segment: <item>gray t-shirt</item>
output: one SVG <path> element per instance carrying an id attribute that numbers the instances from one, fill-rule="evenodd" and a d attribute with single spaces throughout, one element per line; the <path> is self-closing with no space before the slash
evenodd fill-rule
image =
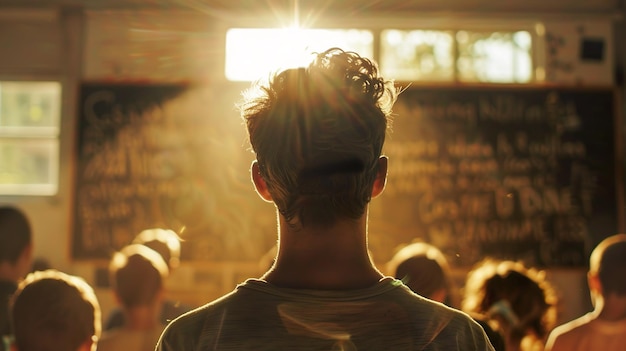
<path id="1" fill-rule="evenodd" d="M 225 296 L 186 314 L 170 323 L 159 340 L 156 351 L 255 350 L 287 350 L 291 351 L 326 350 L 482 350 L 493 350 L 483 330 L 474 320 L 464 313 L 415 294 L 396 279 L 387 276 L 373 286 L 365 289 L 328 291 L 279 288 L 261 280 L 250 279 Z"/>

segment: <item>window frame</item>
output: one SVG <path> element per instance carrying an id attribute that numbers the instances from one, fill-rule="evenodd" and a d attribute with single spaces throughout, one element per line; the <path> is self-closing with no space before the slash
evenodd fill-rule
<path id="1" fill-rule="evenodd" d="M 20 75 L 8 75 L 0 74 L 0 83 L 57 83 L 59 88 L 58 99 L 55 104 L 57 118 L 55 126 L 33 127 L 20 127 L 16 126 L 6 127 L 0 126 L 0 142 L 20 144 L 28 148 L 39 148 L 45 151 L 40 154 L 47 155 L 49 163 L 45 177 L 49 181 L 44 183 L 12 183 L 0 181 L 0 197 L 19 196 L 55 196 L 59 193 L 61 168 L 63 124 L 65 111 L 66 81 L 59 75 L 26 74 Z"/>

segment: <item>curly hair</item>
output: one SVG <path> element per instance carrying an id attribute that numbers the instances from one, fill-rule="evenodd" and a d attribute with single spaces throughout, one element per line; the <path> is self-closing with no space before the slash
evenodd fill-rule
<path id="1" fill-rule="evenodd" d="M 340 218 L 356 219 L 363 215 L 367 204 L 371 198 L 371 188 L 376 176 L 378 162 L 387 131 L 391 123 L 391 109 L 397 97 L 398 91 L 392 82 L 380 77 L 375 63 L 353 52 L 347 52 L 337 48 L 332 48 L 316 55 L 308 67 L 287 69 L 272 75 L 267 85 L 260 84 L 246 93 L 244 102 L 240 105 L 241 114 L 247 126 L 249 140 L 258 162 L 260 171 L 276 206 L 288 223 L 324 227 L 328 226 Z"/>
<path id="2" fill-rule="evenodd" d="M 466 312 L 483 315 L 490 319 L 497 315 L 501 315 L 511 331 L 510 339 L 520 341 L 531 333 L 541 340 L 556 324 L 556 310 L 557 296 L 552 286 L 545 278 L 543 272 L 525 266 L 520 262 L 486 259 L 481 262 L 468 274 L 466 283 L 462 308 Z"/>

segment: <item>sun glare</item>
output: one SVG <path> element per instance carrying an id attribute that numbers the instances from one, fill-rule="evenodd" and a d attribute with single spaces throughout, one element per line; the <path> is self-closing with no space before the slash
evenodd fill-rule
<path id="1" fill-rule="evenodd" d="M 366 56 L 371 56 L 373 52 L 373 34 L 366 30 L 350 30 L 308 29 L 293 27 L 287 28 L 234 28 L 227 31 L 226 38 L 226 63 L 225 70 L 226 78 L 232 81 L 249 81 L 263 78 L 268 72 L 287 67 L 295 67 L 303 65 L 312 53 L 322 51 L 334 46 L 357 52 Z"/>

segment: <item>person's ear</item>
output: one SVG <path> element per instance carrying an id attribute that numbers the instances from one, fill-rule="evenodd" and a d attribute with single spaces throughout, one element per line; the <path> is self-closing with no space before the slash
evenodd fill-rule
<path id="1" fill-rule="evenodd" d="M 376 178 L 373 185 L 371 198 L 374 198 L 381 194 L 385 188 L 386 184 L 388 165 L 388 160 L 387 156 L 381 155 L 378 160 L 378 167 L 377 171 Z"/>
<path id="2" fill-rule="evenodd" d="M 12 341 L 9 346 L 9 351 L 19 351 L 19 350 L 15 342 L 16 341 Z"/>
<path id="3" fill-rule="evenodd" d="M 447 297 L 447 292 L 445 288 L 441 288 L 433 292 L 429 298 L 433 300 L 444 304 Z"/>
<path id="4" fill-rule="evenodd" d="M 268 189 L 267 185 L 260 172 L 260 168 L 257 160 L 252 162 L 251 169 L 251 177 L 257 193 L 262 199 L 268 202 L 272 202 L 272 197 Z"/>
<path id="5" fill-rule="evenodd" d="M 80 345 L 77 351 L 96 351 L 97 349 L 97 338 L 98 337 L 94 336 L 84 342 Z"/>
<path id="6" fill-rule="evenodd" d="M 597 274 L 589 273 L 587 275 L 587 280 L 590 291 L 593 294 L 602 295 L 602 285 Z"/>

